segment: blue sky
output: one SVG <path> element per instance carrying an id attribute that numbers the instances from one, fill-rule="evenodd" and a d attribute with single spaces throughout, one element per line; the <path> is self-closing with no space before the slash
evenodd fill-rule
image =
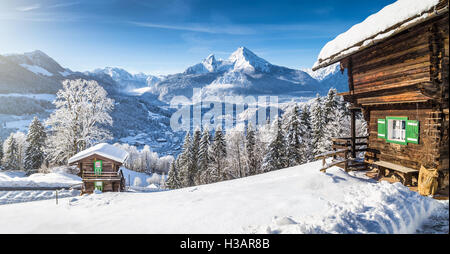
<path id="1" fill-rule="evenodd" d="M 112 0 L 67 0 L 63 1 L 49 0 L 0 0 L 0 54 L 28 52 L 37 49 L 42 50 L 65 67 L 78 71 L 91 70 L 108 66 L 122 67 L 133 73 L 142 72 L 150 74 L 166 74 L 180 72 L 189 66 L 199 62 L 212 52 L 219 58 L 227 58 L 237 47 L 244 46 L 271 63 L 297 69 L 311 67 L 324 44 L 395 0 L 360 1 L 354 0 L 284 1 L 280 0 L 264 1 L 242 1 L 228 0 L 224 1 L 152 0 L 130 0 L 126 1 Z"/>

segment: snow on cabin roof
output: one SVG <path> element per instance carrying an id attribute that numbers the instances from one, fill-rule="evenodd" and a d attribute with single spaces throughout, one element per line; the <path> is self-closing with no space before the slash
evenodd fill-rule
<path id="1" fill-rule="evenodd" d="M 444 0 L 398 0 L 398 1 L 385 7 L 377 13 L 370 16 L 360 23 L 355 25 L 347 31 L 339 35 L 333 40 L 327 43 L 320 52 L 317 62 L 313 65 L 313 70 L 328 66 L 339 61 L 344 58 L 402 31 L 412 26 L 425 21 L 436 15 L 436 8 L 438 4 L 444 2 Z M 442 9 L 448 11 L 448 1 L 445 5 Z"/>
<path id="2" fill-rule="evenodd" d="M 109 144 L 105 143 L 101 143 L 80 152 L 75 155 L 68 160 L 69 164 L 73 163 L 90 156 L 94 154 L 122 163 L 125 161 L 128 156 L 128 152 L 124 151 L 124 150 Z"/>

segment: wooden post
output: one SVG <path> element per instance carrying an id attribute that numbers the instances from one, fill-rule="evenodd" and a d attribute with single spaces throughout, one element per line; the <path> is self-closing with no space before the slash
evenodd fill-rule
<path id="1" fill-rule="evenodd" d="M 55 192 L 56 204 L 57 206 L 58 204 L 58 191 L 56 188 Z"/>
<path id="2" fill-rule="evenodd" d="M 346 150 L 344 154 L 344 160 L 345 160 L 344 164 L 344 168 L 345 172 L 348 172 L 348 150 Z"/>
<path id="3" fill-rule="evenodd" d="M 356 119 L 355 114 L 355 109 L 351 109 L 351 155 L 354 160 L 356 157 L 356 128 L 355 123 Z"/>
<path id="4" fill-rule="evenodd" d="M 352 103 L 350 111 L 351 113 L 351 157 L 356 158 L 355 144 L 356 142 L 356 136 L 355 115 L 355 111 L 354 106 L 355 101 L 353 97 L 352 99 Z M 349 57 L 348 60 L 347 68 L 348 68 L 347 72 L 348 78 L 349 91 L 352 96 L 353 96 L 354 91 L 353 70 L 353 66 L 352 57 Z"/>

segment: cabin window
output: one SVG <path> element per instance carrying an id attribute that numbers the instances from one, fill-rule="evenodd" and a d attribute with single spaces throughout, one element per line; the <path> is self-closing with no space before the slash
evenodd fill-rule
<path id="1" fill-rule="evenodd" d="M 393 141 L 401 142 L 405 142 L 406 138 L 406 120 L 392 119 L 388 119 L 387 123 L 388 131 L 388 140 Z"/>
<path id="2" fill-rule="evenodd" d="M 405 145 L 408 143 L 418 144 L 419 140 L 419 121 L 414 120 L 410 120 L 406 117 L 386 117 L 386 119 L 378 119 L 378 137 L 386 140 L 387 142 Z"/>

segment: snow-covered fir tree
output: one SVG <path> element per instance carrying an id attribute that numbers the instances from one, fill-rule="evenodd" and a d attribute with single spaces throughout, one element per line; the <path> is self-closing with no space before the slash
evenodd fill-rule
<path id="1" fill-rule="evenodd" d="M 286 149 L 284 135 L 282 125 L 282 119 L 278 118 L 276 121 L 276 133 L 273 139 L 269 145 L 268 150 L 264 158 L 262 168 L 263 166 L 263 172 L 267 172 L 284 168 L 287 164 L 286 156 L 285 153 Z"/>
<path id="2" fill-rule="evenodd" d="M 325 120 L 323 108 L 323 99 L 318 94 L 311 106 L 312 140 L 312 144 L 313 154 L 316 155 L 326 152 L 327 148 L 324 141 L 325 137 L 324 130 L 325 132 Z"/>
<path id="3" fill-rule="evenodd" d="M 342 97 L 338 96 L 334 96 L 333 102 L 329 102 L 324 105 L 328 108 L 331 107 L 331 110 L 327 109 L 328 113 L 325 118 L 328 118 L 328 122 L 326 124 L 325 128 L 323 145 L 325 146 L 327 150 L 331 150 L 333 145 L 332 139 L 338 137 L 350 137 L 350 117 L 347 113 L 347 106 L 345 102 Z M 332 99 L 327 96 L 327 101 Z"/>
<path id="4" fill-rule="evenodd" d="M 208 170 L 210 173 L 211 178 L 212 176 L 213 181 L 220 181 L 225 178 L 224 173 L 226 167 L 227 161 L 226 162 L 227 154 L 227 149 L 226 151 L 227 146 L 225 138 L 221 128 L 217 126 L 214 136 L 213 140 L 209 154 L 210 154 L 210 167 Z"/>
<path id="5" fill-rule="evenodd" d="M 20 163 L 19 146 L 17 143 L 13 133 L 10 134 L 10 135 L 5 141 L 3 145 L 3 150 L 4 152 L 2 162 L 3 167 L 7 170 L 19 170 L 20 168 Z"/>
<path id="6" fill-rule="evenodd" d="M 299 109 L 297 104 L 292 109 L 292 111 L 287 122 L 286 131 L 286 145 L 287 167 L 297 166 L 301 164 L 303 160 L 302 149 L 302 140 L 300 132 Z"/>
<path id="7" fill-rule="evenodd" d="M 198 180 L 198 162 L 200 147 L 201 135 L 201 131 L 197 128 L 194 132 L 192 139 L 192 143 L 189 156 L 191 166 L 189 167 L 188 176 L 188 186 L 193 186 L 197 184 Z"/>
<path id="8" fill-rule="evenodd" d="M 24 166 L 25 170 L 32 170 L 40 168 L 40 167 L 44 161 L 44 150 L 46 135 L 45 130 L 43 124 L 39 121 L 37 117 L 34 117 L 29 127 L 27 136 L 26 140 L 28 145 L 25 151 Z"/>
<path id="9" fill-rule="evenodd" d="M 56 109 L 45 123 L 50 129 L 46 145 L 47 146 L 46 153 L 50 162 L 57 164 L 62 164 L 67 162 L 68 158 L 96 143 L 110 139 L 112 135 L 103 126 L 108 125 L 112 125 L 112 119 L 109 114 L 114 106 L 114 101 L 108 98 L 107 93 L 96 81 L 79 80 L 66 80 L 62 82 L 63 88 L 57 92 L 55 103 Z"/>
<path id="10" fill-rule="evenodd" d="M 3 151 L 3 144 L 4 144 L 2 139 L 0 136 L 0 170 L 2 167 Z"/>
<path id="11" fill-rule="evenodd" d="M 330 88 L 328 92 L 326 97 L 324 98 L 323 105 L 323 114 L 325 125 L 327 124 L 334 119 L 335 112 L 338 111 L 340 105 L 339 104 L 339 98 L 343 98 L 337 96 L 337 90 L 333 88 Z"/>
<path id="12" fill-rule="evenodd" d="M 182 187 L 179 177 L 179 173 L 176 165 L 177 163 L 177 161 L 173 161 L 170 168 L 167 179 L 166 183 L 166 187 L 170 189 L 177 189 Z"/>
<path id="13" fill-rule="evenodd" d="M 250 123 L 249 125 L 248 123 L 246 130 L 246 140 L 245 144 L 246 150 L 246 162 L 247 170 L 246 170 L 248 175 L 253 175 L 257 174 L 259 165 L 258 158 L 258 151 L 256 142 L 256 136 L 255 131 Z"/>
<path id="14" fill-rule="evenodd" d="M 198 168 L 197 179 L 197 184 L 206 184 L 210 182 L 210 179 L 208 170 L 210 159 L 209 153 L 210 145 L 210 134 L 208 128 L 204 128 L 201 139 L 200 143 L 198 161 L 197 170 Z"/>
<path id="15" fill-rule="evenodd" d="M 300 135 L 302 143 L 301 149 L 302 159 L 302 163 L 306 163 L 312 161 L 314 157 L 313 158 L 312 143 L 312 133 L 311 120 L 310 109 L 307 104 L 303 105 L 301 113 L 299 126 L 300 130 Z"/>
<path id="16" fill-rule="evenodd" d="M 177 161 L 177 165 L 176 165 L 179 171 L 179 176 L 180 182 L 183 187 L 187 187 L 190 186 L 189 174 L 192 170 L 191 168 L 193 167 L 191 158 L 192 152 L 191 153 L 192 142 L 189 131 L 187 132 L 185 136 L 182 153 L 178 156 Z"/>

